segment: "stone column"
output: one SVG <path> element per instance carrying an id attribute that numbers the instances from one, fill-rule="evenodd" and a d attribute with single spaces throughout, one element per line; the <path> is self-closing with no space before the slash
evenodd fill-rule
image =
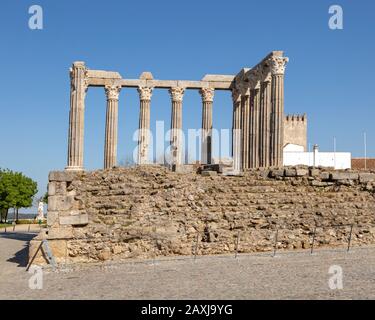
<path id="1" fill-rule="evenodd" d="M 199 91 L 202 97 L 203 110 L 202 111 L 202 140 L 201 159 L 201 163 L 206 164 L 211 164 L 212 152 L 212 110 L 214 93 L 214 89 L 210 88 L 203 88 Z"/>
<path id="2" fill-rule="evenodd" d="M 271 72 L 272 76 L 271 89 L 271 102 L 272 106 L 271 127 L 271 166 L 282 166 L 283 164 L 284 128 L 284 75 L 286 63 L 288 62 L 288 58 L 279 56 L 272 56 L 270 59 Z"/>
<path id="3" fill-rule="evenodd" d="M 268 167 L 270 163 L 270 125 L 271 103 L 271 83 L 270 79 L 265 79 L 261 82 L 260 95 L 260 167 Z"/>
<path id="4" fill-rule="evenodd" d="M 117 163 L 117 148 L 118 126 L 118 102 L 121 86 L 117 85 L 108 85 L 104 87 L 107 99 L 106 121 L 105 134 L 105 139 L 104 162 L 104 169 L 113 168 Z"/>
<path id="5" fill-rule="evenodd" d="M 149 87 L 138 87 L 138 92 L 140 96 L 140 106 L 139 127 L 138 150 L 138 164 L 140 165 L 148 163 L 148 153 L 150 134 L 149 136 L 150 126 L 150 102 L 153 88 Z"/>
<path id="6" fill-rule="evenodd" d="M 248 169 L 250 164 L 250 159 L 249 155 L 250 147 L 250 88 L 244 88 L 241 93 L 241 115 L 242 141 L 241 145 L 242 149 L 241 152 L 242 156 L 241 157 L 242 169 Z"/>
<path id="7" fill-rule="evenodd" d="M 179 165 L 183 163 L 182 155 L 182 104 L 183 96 L 185 89 L 181 87 L 174 87 L 169 89 L 169 92 L 171 96 L 172 104 L 171 127 L 171 135 L 170 139 L 171 147 L 172 165 Z"/>
<path id="8" fill-rule="evenodd" d="M 254 104 L 253 108 L 254 116 L 253 114 L 254 119 L 253 140 L 253 168 L 258 168 L 260 165 L 260 99 L 259 88 L 255 88 L 253 91 L 254 98 L 253 99 Z"/>
<path id="9" fill-rule="evenodd" d="M 68 140 L 68 154 L 66 170 L 83 170 L 84 128 L 84 114 L 85 106 L 84 102 L 88 86 L 87 79 L 87 70 L 84 62 L 78 61 L 73 63 L 73 65 L 70 71 L 71 84 L 70 101 L 69 127 Z"/>
<path id="10" fill-rule="evenodd" d="M 241 98 L 240 91 L 236 88 L 232 90 L 233 108 L 233 114 L 232 137 L 232 150 L 233 164 L 233 168 L 234 172 L 240 172 L 242 168 L 241 165 Z"/>

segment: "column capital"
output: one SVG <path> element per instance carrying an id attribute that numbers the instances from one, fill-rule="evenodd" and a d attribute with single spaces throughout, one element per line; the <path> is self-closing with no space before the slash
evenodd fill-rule
<path id="1" fill-rule="evenodd" d="M 232 91 L 232 97 L 233 103 L 240 102 L 241 100 L 241 93 L 239 89 L 237 88 L 233 88 Z"/>
<path id="2" fill-rule="evenodd" d="M 81 61 L 75 61 L 77 62 L 73 62 L 73 63 L 69 70 L 70 77 L 71 83 L 71 90 L 74 91 L 78 88 L 75 87 L 79 84 L 75 83 L 74 79 L 79 77 L 79 73 L 81 76 L 82 81 L 81 83 L 83 86 L 83 94 L 85 95 L 87 91 L 89 85 L 88 82 L 88 70 L 86 66 L 85 67 L 85 62 Z"/>
<path id="3" fill-rule="evenodd" d="M 260 66 L 258 66 L 253 69 L 252 68 L 248 74 L 247 79 L 249 83 L 250 89 L 253 89 L 259 86 L 260 84 L 260 80 L 262 72 L 262 70 Z"/>
<path id="4" fill-rule="evenodd" d="M 213 102 L 214 93 L 214 89 L 212 88 L 203 88 L 199 90 L 199 91 L 202 97 L 202 102 Z"/>
<path id="5" fill-rule="evenodd" d="M 140 96 L 140 100 L 151 100 L 152 93 L 153 89 L 153 87 L 138 87 L 137 89 Z"/>
<path id="6" fill-rule="evenodd" d="M 121 86 L 119 85 L 106 85 L 105 87 L 105 91 L 107 99 L 108 100 L 118 100 L 120 91 L 121 90 Z"/>
<path id="7" fill-rule="evenodd" d="M 283 75 L 285 72 L 286 64 L 288 63 L 289 59 L 290 58 L 277 56 L 272 56 L 269 60 L 269 62 L 271 70 L 272 75 Z"/>
<path id="8" fill-rule="evenodd" d="M 240 94 L 242 97 L 246 97 L 250 96 L 250 86 L 247 84 L 241 84 L 243 85 L 239 85 L 238 89 L 240 93 Z"/>
<path id="9" fill-rule="evenodd" d="M 271 82 L 272 78 L 272 76 L 271 71 L 269 66 L 267 65 L 268 66 L 263 66 L 260 73 L 260 82 L 263 83 L 267 83 Z"/>
<path id="10" fill-rule="evenodd" d="M 169 92 L 171 96 L 172 101 L 177 102 L 182 102 L 183 98 L 183 95 L 185 91 L 185 88 L 181 87 L 173 87 L 169 89 Z"/>

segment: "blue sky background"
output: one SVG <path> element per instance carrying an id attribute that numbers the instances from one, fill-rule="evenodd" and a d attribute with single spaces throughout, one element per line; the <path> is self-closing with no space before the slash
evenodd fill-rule
<path id="1" fill-rule="evenodd" d="M 84 60 L 89 68 L 119 71 L 124 78 L 138 78 L 143 71 L 151 71 L 156 79 L 174 79 L 199 80 L 207 73 L 236 74 L 242 67 L 251 67 L 272 50 L 284 50 L 290 61 L 287 67 L 285 82 L 285 113 L 308 113 L 308 143 L 317 143 L 322 151 L 330 151 L 333 147 L 333 135 L 337 140 L 337 151 L 350 151 L 355 156 L 363 156 L 363 131 L 367 132 L 368 156 L 375 157 L 375 64 L 373 60 L 375 49 L 375 2 L 371 0 L 347 1 L 299 1 L 295 0 L 273 1 L 222 1 L 218 0 L 196 1 L 161 0 L 157 1 L 92 1 L 86 0 L 64 1 L 46 1 L 2 0 L 0 11 L 1 48 L 0 53 L 1 68 L 0 81 L 0 166 L 24 172 L 38 182 L 40 195 L 46 191 L 48 172 L 54 169 L 63 169 L 66 164 L 69 99 L 69 67 L 74 60 Z M 85 141 L 85 165 L 87 169 L 101 168 L 103 161 L 105 110 L 104 89 L 90 88 L 86 100 Z M 118 158 L 123 160 L 132 153 L 134 146 L 132 136 L 138 125 L 139 98 L 135 89 L 123 89 L 120 96 L 119 109 L 119 135 Z M 184 96 L 183 128 L 201 128 L 201 100 L 197 91 L 188 91 Z M 232 103 L 229 92 L 216 92 L 213 119 L 215 128 L 230 128 Z M 170 118 L 170 99 L 166 90 L 154 90 L 151 111 L 151 124 L 154 129 L 156 120 L 164 120 L 169 128 Z M 328 28 L 329 8 L 333 4 L 341 5 L 344 11 L 344 29 L 335 31 Z M 44 30 L 30 30 L 28 8 L 34 4 L 41 5 L 44 11 Z"/>

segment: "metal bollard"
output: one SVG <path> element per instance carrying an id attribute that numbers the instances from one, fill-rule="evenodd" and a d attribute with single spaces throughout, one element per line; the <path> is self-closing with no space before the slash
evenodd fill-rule
<path id="1" fill-rule="evenodd" d="M 240 232 L 238 230 L 236 242 L 235 253 L 235 258 L 237 258 L 238 253 L 239 239 Z"/>
<path id="2" fill-rule="evenodd" d="M 275 241 L 274 248 L 273 257 L 275 257 L 277 248 L 278 234 L 278 229 L 276 229 Z"/>
<path id="3" fill-rule="evenodd" d="M 347 250 L 348 253 L 350 249 L 351 240 L 352 236 L 353 224 L 351 226 L 349 238 Z"/>
<path id="4" fill-rule="evenodd" d="M 196 260 L 198 246 L 199 236 L 199 232 L 197 232 L 195 247 L 194 252 L 194 263 Z"/>
<path id="5" fill-rule="evenodd" d="M 313 254 L 314 245 L 316 232 L 316 225 L 314 228 L 313 237 L 312 241 L 311 250 L 310 254 Z"/>

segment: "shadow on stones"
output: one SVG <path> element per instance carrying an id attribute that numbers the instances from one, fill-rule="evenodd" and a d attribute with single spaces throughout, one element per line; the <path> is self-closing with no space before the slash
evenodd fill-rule
<path id="1" fill-rule="evenodd" d="M 25 243 L 22 249 L 15 253 L 13 257 L 12 257 L 7 260 L 8 262 L 17 263 L 19 268 L 20 267 L 26 267 L 28 262 L 28 255 L 29 241 L 34 238 L 37 234 L 23 233 L 14 232 L 14 233 L 8 232 L 10 233 L 2 233 L 0 234 L 0 238 L 4 238 L 9 239 L 24 241 Z"/>

